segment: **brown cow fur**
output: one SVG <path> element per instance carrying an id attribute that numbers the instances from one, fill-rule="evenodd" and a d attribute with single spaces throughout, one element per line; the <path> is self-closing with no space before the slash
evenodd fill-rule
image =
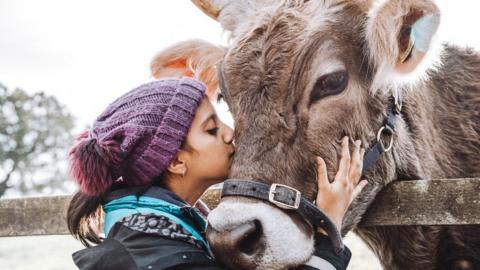
<path id="1" fill-rule="evenodd" d="M 331 180 L 338 162 L 339 139 L 344 135 L 361 140 L 367 146 L 375 141 L 376 132 L 382 125 L 389 102 L 388 88 L 371 92 L 372 82 L 380 67 L 372 55 L 364 34 L 367 23 L 366 6 L 352 1 L 333 4 L 327 8 L 334 11 L 311 15 L 310 2 L 288 1 L 285 5 L 257 14 L 254 21 L 242 24 L 243 28 L 234 30 L 235 37 L 223 63 L 225 81 L 223 91 L 235 119 L 237 152 L 232 169 L 231 177 L 261 179 L 267 183 L 278 182 L 297 187 L 309 198 L 315 197 L 315 156 L 325 157 Z M 480 177 L 480 56 L 472 50 L 445 45 L 438 65 L 432 68 L 415 84 L 401 87 L 404 104 L 394 140 L 393 150 L 385 154 L 365 177 L 370 183 L 350 208 L 344 220 L 343 233 L 354 229 L 378 256 L 385 269 L 480 269 L 480 226 L 423 226 L 362 228 L 357 226 L 366 210 L 382 187 L 393 181 L 416 179 Z M 344 66 L 349 75 L 349 84 L 345 92 L 311 103 L 309 99 L 319 69 L 328 68 L 328 61 L 333 57 Z"/>

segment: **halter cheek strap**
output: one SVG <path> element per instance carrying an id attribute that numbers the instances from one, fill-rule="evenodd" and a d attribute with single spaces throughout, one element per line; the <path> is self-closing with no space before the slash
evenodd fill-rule
<path id="1" fill-rule="evenodd" d="M 376 141 L 373 145 L 369 147 L 364 157 L 363 168 L 364 173 L 368 171 L 380 158 L 382 154 L 391 150 L 393 146 L 393 135 L 395 134 L 395 130 L 397 119 L 400 114 L 402 105 L 400 99 L 397 95 L 391 98 L 391 103 L 388 108 L 387 115 L 385 119 L 384 123 L 377 133 Z M 387 146 L 382 142 L 382 138 L 386 136 L 390 136 L 390 141 Z"/>

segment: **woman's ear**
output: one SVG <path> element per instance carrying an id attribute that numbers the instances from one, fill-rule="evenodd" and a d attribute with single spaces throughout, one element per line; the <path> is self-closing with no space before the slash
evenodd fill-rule
<path id="1" fill-rule="evenodd" d="M 174 158 L 168 167 L 167 170 L 170 174 L 175 175 L 182 177 L 184 177 L 187 171 L 186 157 L 182 154 L 184 153 L 179 152 Z"/>

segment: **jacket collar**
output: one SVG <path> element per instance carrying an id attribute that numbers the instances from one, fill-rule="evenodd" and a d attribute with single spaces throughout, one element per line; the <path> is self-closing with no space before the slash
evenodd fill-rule
<path id="1" fill-rule="evenodd" d="M 174 193 L 164 188 L 154 186 L 148 188 L 145 192 L 145 187 L 139 188 L 126 188 L 113 191 L 109 193 L 103 203 L 103 209 L 105 213 L 104 228 L 105 235 L 109 235 L 110 230 L 116 222 L 123 220 L 126 217 L 136 214 L 152 214 L 168 217 L 172 222 L 180 225 L 193 235 L 195 239 L 202 242 L 207 250 L 209 250 L 208 244 L 205 240 L 204 235 L 206 224 L 205 216 L 196 208 L 191 206 Z"/>
<path id="2" fill-rule="evenodd" d="M 176 194 L 170 190 L 157 186 L 152 186 L 146 191 L 140 194 L 142 196 L 146 196 L 155 198 L 160 199 L 180 207 L 192 207 Z M 125 188 L 119 189 L 109 192 L 103 203 L 106 204 L 116 199 L 127 196 L 131 195 L 135 195 L 146 187 L 129 187 Z"/>

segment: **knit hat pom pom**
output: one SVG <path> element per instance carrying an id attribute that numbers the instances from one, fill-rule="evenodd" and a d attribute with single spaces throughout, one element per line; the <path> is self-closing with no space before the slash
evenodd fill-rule
<path id="1" fill-rule="evenodd" d="M 77 137 L 76 142 L 69 152 L 70 173 L 79 185 L 81 191 L 86 194 L 92 196 L 100 196 L 106 193 L 119 175 L 119 170 L 121 162 L 120 153 L 120 146 L 117 141 L 111 140 L 101 142 L 88 136 L 89 132 L 85 131 Z"/>

